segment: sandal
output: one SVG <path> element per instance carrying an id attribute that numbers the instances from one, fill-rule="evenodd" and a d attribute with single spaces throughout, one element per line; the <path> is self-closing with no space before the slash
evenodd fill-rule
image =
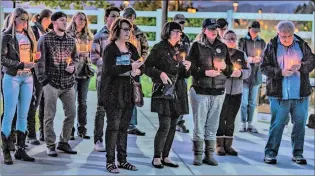
<path id="1" fill-rule="evenodd" d="M 127 169 L 127 170 L 136 171 L 138 170 L 136 167 L 128 162 L 123 162 L 118 164 L 118 168 Z"/>
<path id="2" fill-rule="evenodd" d="M 116 165 L 114 164 L 116 163 L 107 163 L 106 165 L 106 169 L 111 173 L 119 173 L 119 171 Z"/>

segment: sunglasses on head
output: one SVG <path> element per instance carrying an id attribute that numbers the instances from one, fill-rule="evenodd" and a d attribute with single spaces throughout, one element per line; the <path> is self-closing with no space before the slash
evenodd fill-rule
<path id="1" fill-rule="evenodd" d="M 185 24 L 187 22 L 183 21 L 181 21 L 177 23 L 181 24 Z"/>

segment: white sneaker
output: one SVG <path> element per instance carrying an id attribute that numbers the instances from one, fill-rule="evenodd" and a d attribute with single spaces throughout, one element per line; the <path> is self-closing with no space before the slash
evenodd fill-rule
<path id="1" fill-rule="evenodd" d="M 95 151 L 102 152 L 106 152 L 106 150 L 103 144 L 103 143 L 98 140 L 95 145 L 94 148 Z"/>
<path id="2" fill-rule="evenodd" d="M 242 123 L 241 127 L 239 131 L 240 132 L 246 132 L 246 123 Z"/>

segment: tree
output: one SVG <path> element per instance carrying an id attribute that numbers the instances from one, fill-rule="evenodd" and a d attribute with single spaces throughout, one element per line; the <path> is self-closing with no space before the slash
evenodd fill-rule
<path id="1" fill-rule="evenodd" d="M 65 9 L 71 9 L 71 7 L 77 10 L 82 10 L 87 6 L 93 6 L 96 8 L 104 8 L 104 9 L 112 5 L 112 4 L 104 0 L 96 0 L 92 1 L 84 0 L 77 1 L 79 0 L 72 0 L 56 1 L 50 0 L 52 1 L 44 0 L 35 0 L 31 1 L 27 0 L 23 0 L 19 1 L 15 1 L 19 3 L 30 2 L 31 5 L 39 5 L 43 4 L 44 5 L 47 7 L 54 9 L 58 8 Z"/>

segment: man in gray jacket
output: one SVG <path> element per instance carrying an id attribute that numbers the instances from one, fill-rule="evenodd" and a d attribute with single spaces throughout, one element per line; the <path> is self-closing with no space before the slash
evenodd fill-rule
<path id="1" fill-rule="evenodd" d="M 248 61 L 251 67 L 251 74 L 249 78 L 244 80 L 242 100 L 241 109 L 241 118 L 242 124 L 240 132 L 247 132 L 245 131 L 256 133 L 258 132 L 256 128 L 252 125 L 254 113 L 256 106 L 256 101 L 260 85 L 262 82 L 262 75 L 260 67 L 261 61 L 261 54 L 264 49 L 266 45 L 265 41 L 259 37 L 260 27 L 260 23 L 257 21 L 253 21 L 249 23 L 248 32 L 245 37 L 240 39 L 238 45 L 238 49 L 245 52 L 248 57 Z M 246 122 L 247 123 L 247 129 L 246 126 Z"/>
<path id="2" fill-rule="evenodd" d="M 120 8 L 119 10 L 117 7 L 109 7 L 105 10 L 105 14 L 106 24 L 94 37 L 93 44 L 92 42 L 91 57 L 91 62 L 95 65 L 97 66 L 97 77 L 96 81 L 97 95 L 100 96 L 100 85 L 102 69 L 103 60 L 102 59 L 103 52 L 109 41 L 107 40 L 109 36 L 109 30 L 111 26 L 111 25 L 115 19 L 119 17 Z M 103 137 L 104 125 L 105 111 L 104 107 L 98 105 L 97 107 L 97 111 L 95 117 L 94 141 L 95 145 L 94 149 L 97 151 L 102 152 L 106 152 L 105 148 L 103 144 Z"/>

